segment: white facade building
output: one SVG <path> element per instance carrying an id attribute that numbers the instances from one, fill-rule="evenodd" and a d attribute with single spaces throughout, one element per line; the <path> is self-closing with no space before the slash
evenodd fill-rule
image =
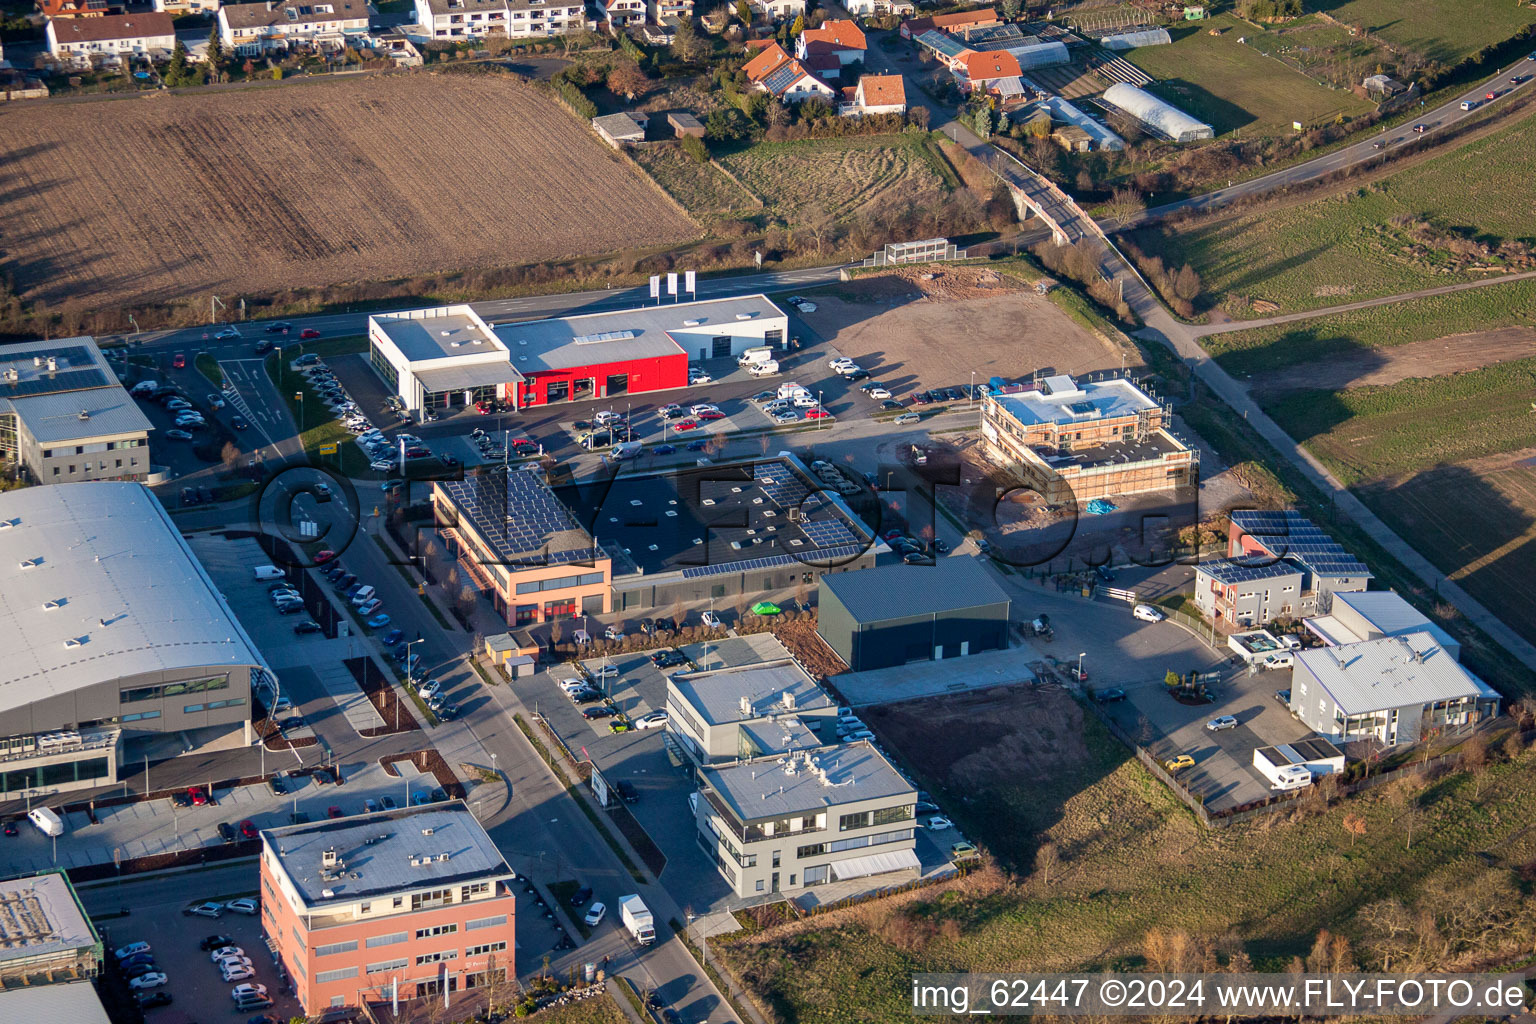
<path id="1" fill-rule="evenodd" d="M 171 17 L 163 11 L 89 18 L 49 19 L 45 32 L 49 52 L 59 59 L 77 64 L 96 59 L 115 64 L 123 59 L 168 59 L 175 45 L 175 37 Z"/>
<path id="2" fill-rule="evenodd" d="M 269 52 L 311 47 L 327 50 L 340 50 L 349 45 L 363 45 L 369 32 L 368 6 L 363 0 L 327 0 L 317 3 L 300 3 L 295 0 L 267 0 L 267 2 L 224 5 L 219 9 L 218 20 L 221 37 L 226 47 L 243 56 L 255 56 Z"/>

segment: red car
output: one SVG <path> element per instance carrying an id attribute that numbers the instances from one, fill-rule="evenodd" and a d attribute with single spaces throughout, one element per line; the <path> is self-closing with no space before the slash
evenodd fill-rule
<path id="1" fill-rule="evenodd" d="M 494 407 L 490 404 L 482 401 L 475 403 L 475 408 L 478 413 L 482 415 L 488 415 L 494 411 Z"/>
<path id="2" fill-rule="evenodd" d="M 707 422 L 725 418 L 725 414 L 717 410 L 708 410 L 697 414 L 696 419 Z"/>
<path id="3" fill-rule="evenodd" d="M 177 353 L 173 356 L 172 367 L 178 369 L 185 368 L 186 364 L 186 358 L 184 353 Z"/>
<path id="4" fill-rule="evenodd" d="M 326 549 L 317 553 L 314 559 L 314 564 L 319 565 L 324 564 L 334 559 L 338 555 L 334 550 Z"/>
<path id="5" fill-rule="evenodd" d="M 337 819 L 345 816 L 341 808 L 333 805 L 329 807 L 327 813 L 329 818 Z"/>
<path id="6" fill-rule="evenodd" d="M 241 835 L 244 839 L 251 840 L 256 839 L 259 834 L 257 828 L 251 820 L 247 819 L 240 822 L 238 827 Z"/>
<path id="7" fill-rule="evenodd" d="M 200 787 L 195 787 L 187 789 L 187 794 L 194 806 L 203 806 L 208 804 L 209 800 L 205 791 Z"/>
<path id="8" fill-rule="evenodd" d="M 300 336 L 301 339 L 309 339 L 318 338 L 321 336 L 319 330 L 312 328 L 306 328 L 301 331 Z"/>
<path id="9" fill-rule="evenodd" d="M 1485 99 L 1489 101 L 1495 100 L 1498 96 L 1498 92 L 1491 91 L 1486 94 Z"/>
<path id="10" fill-rule="evenodd" d="M 831 414 L 820 408 L 811 408 L 806 411 L 805 416 L 808 419 L 831 418 Z"/>
<path id="11" fill-rule="evenodd" d="M 680 432 L 698 429 L 700 425 L 698 421 L 694 419 L 685 419 L 673 424 L 672 429 Z"/>

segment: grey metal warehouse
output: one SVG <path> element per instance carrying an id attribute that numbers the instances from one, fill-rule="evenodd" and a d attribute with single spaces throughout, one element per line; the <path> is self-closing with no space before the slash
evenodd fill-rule
<path id="1" fill-rule="evenodd" d="M 976 560 L 963 557 L 940 558 L 934 566 L 894 565 L 825 576 L 820 581 L 818 629 L 821 638 L 856 672 L 925 660 L 940 660 L 1006 647 L 1011 599 Z"/>
<path id="2" fill-rule="evenodd" d="M 142 484 L 105 481 L 30 488 L 0 495 L 0 631 L 6 656 L 0 663 L 0 803 L 28 793 L 34 798 L 115 783 L 127 743 L 169 733 L 180 735 L 175 747 L 250 743 L 251 681 L 270 670 L 159 501 Z"/>

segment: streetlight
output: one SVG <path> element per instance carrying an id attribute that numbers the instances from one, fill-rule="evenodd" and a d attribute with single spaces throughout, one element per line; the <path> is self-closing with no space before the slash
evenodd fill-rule
<path id="1" fill-rule="evenodd" d="M 817 407 L 817 411 L 823 414 L 817 418 L 816 430 L 821 430 L 821 422 L 825 417 L 825 412 L 822 400 L 822 391 L 818 390 L 817 394 L 818 400 Z"/>
<path id="2" fill-rule="evenodd" d="M 968 395 L 968 407 L 973 407 L 975 400 L 975 378 L 976 374 L 973 369 L 971 372 L 971 386 Z"/>
<path id="3" fill-rule="evenodd" d="M 1085 652 L 1081 652 L 1078 656 L 1079 659 L 1077 671 L 1077 681 L 1081 684 L 1083 676 L 1082 663 L 1085 656 Z"/>
<path id="4" fill-rule="evenodd" d="M 413 677 L 413 666 L 411 650 L 417 643 L 423 642 L 419 636 L 417 640 L 407 642 L 406 646 L 407 654 L 406 662 L 407 670 L 407 679 L 406 683 L 408 691 L 411 689 Z M 396 728 L 399 729 L 399 709 L 400 703 L 397 699 L 396 704 Z"/>

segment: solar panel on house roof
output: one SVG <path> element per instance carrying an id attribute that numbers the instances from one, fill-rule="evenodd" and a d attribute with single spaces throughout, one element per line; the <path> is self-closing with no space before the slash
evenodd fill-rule
<path id="1" fill-rule="evenodd" d="M 1271 578 L 1299 572 L 1298 568 L 1285 562 L 1270 563 L 1263 565 L 1246 565 L 1236 562 L 1223 560 L 1202 565 L 1200 570 L 1223 584 L 1231 584 Z"/>
<path id="2" fill-rule="evenodd" d="M 43 371 L 43 375 L 17 381 L 7 381 L 0 377 L 0 397 L 16 398 L 103 387 L 109 382 L 101 369 L 93 367 L 53 371 Z M 85 349 L 74 349 L 84 354 L 81 358 L 90 359 Z"/>

